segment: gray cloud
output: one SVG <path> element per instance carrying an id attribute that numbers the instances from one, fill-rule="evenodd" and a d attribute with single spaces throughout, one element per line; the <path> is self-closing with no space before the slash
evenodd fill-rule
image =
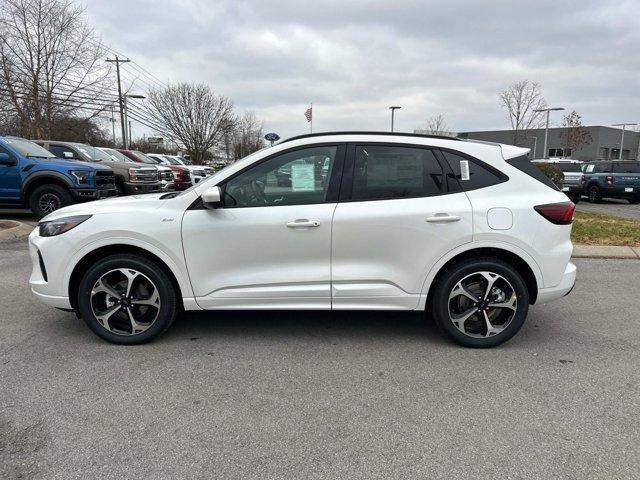
<path id="1" fill-rule="evenodd" d="M 310 101 L 314 102 L 314 127 L 318 130 L 349 129 L 388 129 L 388 104 L 403 105 L 396 122 L 403 131 L 419 127 L 431 115 L 443 112 L 452 128 L 459 130 L 507 127 L 506 120 L 497 100 L 498 92 L 513 81 L 525 78 L 541 82 L 548 102 L 579 111 L 587 123 L 596 124 L 639 120 L 638 75 L 640 64 L 640 31 L 636 26 L 640 5 L 637 1 L 437 1 L 298 1 L 294 0 L 244 1 L 168 0 L 155 1 L 95 0 L 86 5 L 90 20 L 111 47 L 129 56 L 161 79 L 175 81 L 203 81 L 232 98 L 240 109 L 251 109 L 264 119 L 266 128 L 286 136 L 304 132 L 308 129 L 303 113 Z"/>

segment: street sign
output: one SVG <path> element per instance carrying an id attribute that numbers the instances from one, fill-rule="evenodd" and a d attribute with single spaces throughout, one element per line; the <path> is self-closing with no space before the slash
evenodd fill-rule
<path id="1" fill-rule="evenodd" d="M 148 137 L 148 142 L 151 144 L 158 144 L 163 143 L 163 138 L 161 137 Z"/>

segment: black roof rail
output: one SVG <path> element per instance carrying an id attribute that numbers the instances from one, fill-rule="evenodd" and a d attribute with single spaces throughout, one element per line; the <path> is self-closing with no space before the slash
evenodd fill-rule
<path id="1" fill-rule="evenodd" d="M 305 134 L 288 138 L 278 143 L 280 144 L 299 139 L 317 137 L 337 135 L 372 135 L 391 136 L 395 136 L 425 138 L 443 139 L 446 140 L 463 141 L 461 138 L 439 135 L 420 134 L 412 133 L 395 132 L 373 131 L 340 131 L 336 132 L 324 132 Z"/>

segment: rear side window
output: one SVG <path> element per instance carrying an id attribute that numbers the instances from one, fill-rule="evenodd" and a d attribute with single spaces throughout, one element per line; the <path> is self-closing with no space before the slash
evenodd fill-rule
<path id="1" fill-rule="evenodd" d="M 443 190 L 443 171 L 432 150 L 398 146 L 363 145 L 356 146 L 352 193 L 351 198 L 356 201 L 421 197 L 440 195 Z"/>
<path id="2" fill-rule="evenodd" d="M 614 164 L 614 169 L 613 169 L 615 173 L 640 173 L 640 162 L 630 162 L 628 163 L 622 163 Z"/>
<path id="3" fill-rule="evenodd" d="M 599 163 L 595 164 L 594 172 L 597 173 L 612 173 L 612 164 L 608 162 L 602 162 L 604 163 Z"/>
<path id="4" fill-rule="evenodd" d="M 443 150 L 442 153 L 452 170 L 455 177 L 458 181 L 463 190 L 468 191 L 487 187 L 501 183 L 509 179 L 507 176 L 490 166 L 470 157 Z"/>
<path id="5" fill-rule="evenodd" d="M 558 163 L 554 165 L 556 165 L 564 172 L 581 172 L 581 165 L 578 163 Z"/>
<path id="6" fill-rule="evenodd" d="M 507 160 L 507 163 L 540 182 L 555 190 L 559 190 L 557 186 L 535 165 L 525 156 L 521 156 L 511 159 Z"/>

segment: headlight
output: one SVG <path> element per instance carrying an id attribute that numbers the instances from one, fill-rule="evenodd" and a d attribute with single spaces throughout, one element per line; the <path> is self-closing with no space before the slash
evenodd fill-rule
<path id="1" fill-rule="evenodd" d="M 80 215 L 65 217 L 55 220 L 42 222 L 39 223 L 39 235 L 42 237 L 49 237 L 59 235 L 72 229 L 79 225 L 91 217 L 91 215 Z"/>
<path id="2" fill-rule="evenodd" d="M 139 176 L 141 172 L 139 169 L 135 168 L 130 168 L 129 170 L 130 178 L 130 182 L 134 183 L 143 181 L 143 179 L 139 177 Z"/>
<path id="3" fill-rule="evenodd" d="M 90 182 L 88 181 L 90 177 L 92 172 L 87 170 L 73 170 L 69 173 L 74 176 L 78 184 L 87 184 Z"/>

